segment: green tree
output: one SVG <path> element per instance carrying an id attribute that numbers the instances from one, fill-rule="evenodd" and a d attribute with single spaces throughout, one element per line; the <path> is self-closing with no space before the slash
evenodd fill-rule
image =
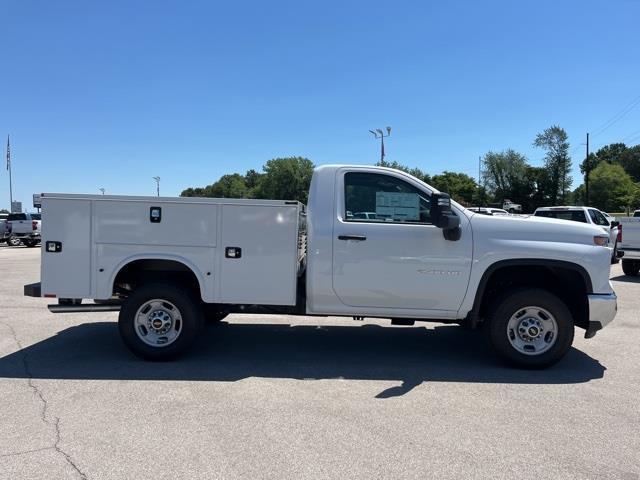
<path id="1" fill-rule="evenodd" d="M 528 165 L 525 156 L 511 149 L 500 152 L 495 152 L 491 151 L 485 154 L 482 161 L 483 166 L 482 170 L 483 184 L 501 203 L 506 198 L 516 201 L 516 196 L 513 191 L 525 180 Z"/>
<path id="2" fill-rule="evenodd" d="M 633 146 L 635 147 L 626 148 L 621 154 L 618 159 L 619 163 L 632 178 L 636 182 L 640 182 L 640 145 Z"/>
<path id="3" fill-rule="evenodd" d="M 466 204 L 471 204 L 477 195 L 478 186 L 475 180 L 467 174 L 447 171 L 445 171 L 441 174 L 435 175 L 431 178 L 431 185 L 443 192 L 449 193 L 454 200 Z"/>
<path id="4" fill-rule="evenodd" d="M 205 189 L 200 187 L 190 187 L 184 190 L 183 190 L 180 196 L 185 197 L 202 197 L 206 196 L 205 193 Z"/>
<path id="5" fill-rule="evenodd" d="M 597 167 L 600 163 L 604 161 L 611 164 L 614 163 L 620 163 L 621 156 L 628 149 L 624 143 L 615 143 L 604 146 L 596 152 L 590 154 L 588 164 L 591 170 Z M 587 169 L 587 164 L 586 160 L 583 160 L 580 165 L 580 169 L 583 174 L 585 174 Z"/>
<path id="6" fill-rule="evenodd" d="M 205 188 L 206 194 L 207 197 L 220 198 L 246 198 L 248 192 L 248 188 L 246 184 L 245 177 L 237 173 L 224 175 L 215 183 Z"/>
<path id="7" fill-rule="evenodd" d="M 190 197 L 234 198 L 247 198 L 249 190 L 246 184 L 245 177 L 237 173 L 224 175 L 214 183 L 203 188 L 188 188 L 181 193 L 181 196 Z"/>
<path id="8" fill-rule="evenodd" d="M 621 165 L 602 162 L 590 173 L 590 201 L 592 205 L 604 211 L 615 211 L 627 207 L 634 208 L 638 201 L 640 193 L 638 185 L 634 183 L 632 179 L 624 170 Z"/>
<path id="9" fill-rule="evenodd" d="M 251 169 L 246 172 L 245 177 L 245 181 L 247 188 L 251 190 L 256 188 L 262 175 L 262 174 L 253 169 Z"/>
<path id="10" fill-rule="evenodd" d="M 314 167 L 314 165 L 309 159 L 301 157 L 288 157 L 269 160 L 263 167 L 264 173 L 260 178 L 254 191 L 256 198 L 294 200 L 306 203 L 308 198 L 308 192 Z"/>
<path id="11" fill-rule="evenodd" d="M 425 182 L 426 183 L 431 184 L 432 182 L 431 176 L 420 169 L 416 167 L 409 167 L 399 163 L 396 161 L 390 162 L 382 160 L 383 161 L 379 161 L 374 165 L 378 166 L 396 169 L 397 170 L 403 171 Z"/>
<path id="12" fill-rule="evenodd" d="M 549 170 L 551 182 L 553 189 L 551 203 L 556 204 L 559 198 L 562 204 L 564 204 L 566 195 L 570 190 L 572 179 L 570 175 L 572 163 L 569 154 L 569 147 L 568 136 L 565 130 L 555 124 L 537 135 L 533 143 L 534 146 L 545 150 L 545 167 Z"/>

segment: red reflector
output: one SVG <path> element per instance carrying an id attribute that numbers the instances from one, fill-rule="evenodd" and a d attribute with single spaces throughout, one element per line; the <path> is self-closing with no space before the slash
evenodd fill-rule
<path id="1" fill-rule="evenodd" d="M 46 298 L 56 298 L 56 294 L 44 294 L 43 296 Z"/>

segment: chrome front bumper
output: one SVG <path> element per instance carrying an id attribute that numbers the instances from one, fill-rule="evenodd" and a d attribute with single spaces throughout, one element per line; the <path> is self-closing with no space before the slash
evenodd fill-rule
<path id="1" fill-rule="evenodd" d="M 585 333 L 585 338 L 591 338 L 600 330 L 610 323 L 614 319 L 617 312 L 617 297 L 614 292 L 610 294 L 604 294 L 600 295 L 596 294 L 592 294 L 588 295 L 589 315 L 589 326 Z"/>

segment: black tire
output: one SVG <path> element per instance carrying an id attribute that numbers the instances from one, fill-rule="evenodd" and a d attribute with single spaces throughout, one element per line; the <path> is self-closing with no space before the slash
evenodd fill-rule
<path id="1" fill-rule="evenodd" d="M 516 367 L 531 369 L 539 369 L 548 367 L 559 361 L 567 352 L 572 345 L 574 334 L 574 323 L 571 313 L 565 304 L 556 296 L 546 290 L 535 288 L 519 288 L 508 292 L 494 302 L 489 309 L 484 330 L 488 341 L 493 350 L 504 360 Z M 509 320 L 520 310 L 530 306 L 544 309 L 554 317 L 556 324 L 555 340 L 548 349 L 539 354 L 532 353 L 528 354 L 519 352 L 510 340 L 508 336 L 518 334 L 508 328 Z"/>
<path id="2" fill-rule="evenodd" d="M 22 242 L 26 247 L 31 248 L 35 247 L 37 245 L 37 241 L 29 240 L 25 240 Z"/>
<path id="3" fill-rule="evenodd" d="M 632 276 L 637 276 L 640 271 L 640 261 L 636 260 L 628 260 L 622 259 L 622 269 L 625 275 Z"/>
<path id="4" fill-rule="evenodd" d="M 137 356 L 145 360 L 164 361 L 175 359 L 186 352 L 196 340 L 203 324 L 203 314 L 200 300 L 190 291 L 179 286 L 162 283 L 155 283 L 142 286 L 134 291 L 125 301 L 120 311 L 118 324 L 121 337 L 126 346 Z M 163 300 L 174 306 L 180 319 L 180 331 L 175 340 L 167 345 L 152 346 L 144 342 L 136 332 L 136 316 L 138 311 L 144 304 L 153 299 Z"/>
<path id="5" fill-rule="evenodd" d="M 7 244 L 12 247 L 16 247 L 21 245 L 22 243 L 23 242 L 19 238 L 12 235 L 7 240 Z"/>

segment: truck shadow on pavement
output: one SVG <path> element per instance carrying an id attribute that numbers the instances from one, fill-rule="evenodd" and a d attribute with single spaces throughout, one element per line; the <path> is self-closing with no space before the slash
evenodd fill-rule
<path id="1" fill-rule="evenodd" d="M 464 330 L 458 326 L 416 327 L 391 328 L 377 325 L 343 326 L 322 326 L 308 325 L 223 323 L 205 328 L 197 345 L 184 357 L 177 361 L 161 363 L 145 362 L 134 357 L 121 343 L 115 321 L 84 324 L 66 329 L 52 337 L 0 358 L 0 378 L 120 380 L 218 381 L 231 382 L 251 377 L 300 379 L 395 380 L 402 384 L 378 393 L 377 398 L 399 397 L 424 382 L 465 382 L 521 384 L 568 384 L 586 382 L 603 377 L 606 368 L 593 358 L 573 347 L 559 364 L 547 370 L 529 371 L 510 368 L 498 362 L 486 346 L 481 332 Z"/>
<path id="2" fill-rule="evenodd" d="M 609 280 L 616 281 L 630 283 L 640 283 L 640 276 L 638 276 L 618 275 L 620 276 L 613 277 Z"/>

